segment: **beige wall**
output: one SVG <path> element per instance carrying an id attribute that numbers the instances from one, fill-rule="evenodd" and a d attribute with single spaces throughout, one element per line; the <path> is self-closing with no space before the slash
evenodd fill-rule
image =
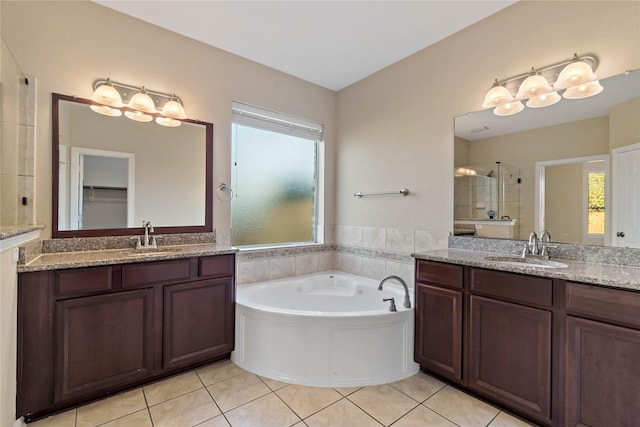
<path id="1" fill-rule="evenodd" d="M 24 72 L 36 77 L 38 87 L 36 159 L 36 221 L 47 225 L 42 237 L 50 236 L 51 216 L 51 92 L 87 97 L 91 95 L 93 82 L 99 78 L 106 78 L 165 92 L 178 94 L 184 101 L 187 113 L 191 118 L 214 123 L 214 185 L 230 181 L 230 136 L 232 99 L 310 119 L 325 124 L 326 167 L 324 220 L 332 224 L 334 208 L 335 109 L 336 97 L 334 92 L 143 22 L 87 1 L 19 2 L 2 0 L 2 36 Z M 214 197 L 214 228 L 229 229 L 229 204 L 217 203 Z"/>
<path id="2" fill-rule="evenodd" d="M 469 160 L 469 155 L 470 141 L 459 137 L 454 137 L 454 161 L 453 166 L 465 166 L 470 165 Z"/>
<path id="3" fill-rule="evenodd" d="M 453 183 L 451 171 L 453 163 L 453 117 L 478 109 L 494 78 L 503 78 L 524 72 L 532 67 L 556 62 L 577 53 L 595 52 L 601 60 L 597 75 L 602 78 L 640 67 L 640 26 L 638 22 L 640 2 L 578 2 L 543 2 L 522 1 L 339 92 L 338 97 L 338 137 L 340 146 L 337 161 L 337 223 L 342 225 L 397 226 L 438 230 L 452 230 L 453 205 L 452 196 Z M 352 196 L 354 191 L 394 189 L 408 187 L 413 195 L 402 199 L 357 199 Z"/>
<path id="4" fill-rule="evenodd" d="M 545 227 L 550 233 L 554 241 L 583 244 L 583 167 L 582 163 L 551 166 L 545 167 Z"/>
<path id="5" fill-rule="evenodd" d="M 609 116 L 610 124 L 610 132 L 609 137 L 610 145 L 610 149 L 617 148 L 637 143 L 640 143 L 640 96 L 618 105 L 611 109 Z"/>

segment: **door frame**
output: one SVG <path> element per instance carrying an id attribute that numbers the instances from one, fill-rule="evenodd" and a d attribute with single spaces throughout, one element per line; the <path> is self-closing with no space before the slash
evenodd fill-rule
<path id="1" fill-rule="evenodd" d="M 83 192 L 82 186 L 84 179 L 84 174 L 83 159 L 85 155 L 89 155 L 98 157 L 117 158 L 123 158 L 128 160 L 127 195 L 127 227 L 134 227 L 134 205 L 135 159 L 135 154 L 131 153 L 101 150 L 81 147 L 71 147 L 71 157 L 70 161 L 71 165 L 70 188 L 70 220 L 68 226 L 68 230 L 78 230 L 82 229 L 81 222 L 81 217 L 83 198 L 82 196 Z"/>
<path id="2" fill-rule="evenodd" d="M 545 168 L 548 166 L 553 166 L 582 163 L 593 161 L 604 161 L 605 187 L 605 200 L 610 202 L 611 190 L 610 155 L 607 154 L 572 158 L 535 162 L 535 193 L 534 224 L 536 233 L 540 236 L 545 229 Z M 605 226 L 604 245 L 610 245 L 611 239 L 611 230 L 613 230 L 611 222 L 611 209 L 605 209 Z"/>
<path id="3" fill-rule="evenodd" d="M 613 183 L 612 190 L 612 200 L 611 207 L 612 205 L 611 230 L 611 235 L 610 244 L 617 247 L 621 246 L 618 241 L 619 240 L 614 231 L 618 229 L 618 218 L 619 210 L 618 206 L 619 196 L 619 188 L 617 184 L 618 180 L 622 178 L 618 175 L 619 157 L 620 153 L 631 151 L 640 150 L 640 143 L 633 144 L 615 148 L 611 151 L 613 175 L 612 178 Z"/>

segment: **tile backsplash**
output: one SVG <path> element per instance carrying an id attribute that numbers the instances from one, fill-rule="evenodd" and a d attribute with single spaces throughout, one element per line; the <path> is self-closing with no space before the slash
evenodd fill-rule
<path id="1" fill-rule="evenodd" d="M 240 251 L 237 255 L 237 283 L 240 285 L 330 270 L 337 270 L 374 279 L 380 279 L 386 275 L 392 274 L 400 276 L 409 284 L 413 283 L 414 267 L 412 253 L 447 248 L 448 231 L 439 231 L 402 228 L 393 228 L 362 226 L 341 226 L 331 225 L 324 228 L 325 244 Z"/>

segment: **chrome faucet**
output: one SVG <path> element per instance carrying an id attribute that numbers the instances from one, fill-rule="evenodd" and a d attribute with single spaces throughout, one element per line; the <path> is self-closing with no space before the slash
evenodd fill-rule
<path id="1" fill-rule="evenodd" d="M 549 258 L 548 248 L 552 248 L 557 247 L 548 244 L 551 240 L 551 236 L 548 230 L 544 230 L 539 239 L 537 235 L 534 230 L 530 234 L 528 243 L 525 243 L 523 249 L 522 254 L 523 259 L 528 256 L 534 257 Z"/>
<path id="2" fill-rule="evenodd" d="M 153 226 L 150 221 L 146 221 L 142 220 L 142 226 L 144 229 L 144 236 L 142 240 L 140 236 L 137 237 L 136 249 L 153 249 L 157 248 L 157 244 L 156 237 L 151 235 L 154 231 Z"/>
<path id="3" fill-rule="evenodd" d="M 539 240 L 541 241 L 539 242 L 551 242 L 551 235 L 549 231 L 545 229 L 541 235 Z"/>
<path id="4" fill-rule="evenodd" d="M 395 299 L 393 297 L 391 298 L 383 298 L 383 302 L 390 302 L 390 304 L 389 311 L 394 312 L 398 311 L 397 310 L 395 303 Z"/>
<path id="5" fill-rule="evenodd" d="M 528 253 L 531 254 L 536 255 L 539 253 L 538 238 L 537 234 L 533 230 L 530 234 L 528 244 Z"/>
<path id="6" fill-rule="evenodd" d="M 407 308 L 411 308 L 411 304 L 410 300 L 409 291 L 407 286 L 405 282 L 399 277 L 395 275 L 389 275 L 385 277 L 380 281 L 378 288 L 379 291 L 382 291 L 383 287 L 383 284 L 389 280 L 394 279 L 398 281 L 403 285 L 405 292 L 404 303 L 404 307 Z"/>

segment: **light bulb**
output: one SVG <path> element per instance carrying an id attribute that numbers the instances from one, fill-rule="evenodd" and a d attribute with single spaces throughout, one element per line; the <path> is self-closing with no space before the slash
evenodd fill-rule
<path id="1" fill-rule="evenodd" d="M 592 68 L 585 61 L 574 61 L 567 65 L 560 73 L 557 80 L 554 84 L 553 87 L 557 89 L 561 89 L 594 81 L 598 78 L 594 73 Z"/>
<path id="2" fill-rule="evenodd" d="M 122 111 L 118 109 L 113 108 L 103 105 L 92 105 L 91 104 L 90 109 L 95 112 L 106 116 L 114 117 L 118 117 L 122 115 Z"/>
<path id="3" fill-rule="evenodd" d="M 181 121 L 166 117 L 156 117 L 155 122 L 160 125 L 167 127 L 177 127 L 181 125 Z"/>
<path id="4" fill-rule="evenodd" d="M 549 106 L 554 104 L 560 101 L 561 97 L 558 93 L 554 91 L 555 92 L 546 93 L 533 97 L 532 97 L 527 101 L 526 106 L 532 108 L 537 108 Z"/>
<path id="5" fill-rule="evenodd" d="M 170 118 L 177 119 L 186 119 L 186 114 L 182 105 L 175 99 L 170 99 L 164 106 L 162 110 L 162 115 Z"/>
<path id="6" fill-rule="evenodd" d="M 515 101 L 496 107 L 493 111 L 494 114 L 500 116 L 508 116 L 516 114 L 523 110 L 524 106 L 521 101 Z"/>
<path id="7" fill-rule="evenodd" d="M 130 119 L 135 121 L 142 122 L 149 122 L 153 120 L 153 116 L 150 115 L 140 111 L 125 111 L 125 116 Z"/>
<path id="8" fill-rule="evenodd" d="M 540 75 L 531 75 L 524 80 L 520 86 L 518 93 L 515 97 L 521 99 L 533 97 L 546 93 L 550 92 L 553 90 L 546 79 Z"/>
<path id="9" fill-rule="evenodd" d="M 127 107 L 146 113 L 155 113 L 157 112 L 153 101 L 143 88 L 142 91 L 134 95 L 130 100 Z"/>
<path id="10" fill-rule="evenodd" d="M 120 95 L 118 91 L 112 86 L 108 82 L 96 88 L 93 94 L 90 99 L 98 103 L 112 107 L 118 108 L 123 106 L 122 100 Z"/>
<path id="11" fill-rule="evenodd" d="M 563 97 L 567 99 L 580 99 L 589 97 L 594 96 L 602 92 L 604 89 L 599 82 L 598 80 L 591 82 L 574 86 L 567 88 L 563 94 Z"/>
<path id="12" fill-rule="evenodd" d="M 513 97 L 508 90 L 508 89 L 503 86 L 498 85 L 493 87 L 489 90 L 485 96 L 484 101 L 482 105 L 483 108 L 487 108 L 494 107 L 513 101 Z"/>

